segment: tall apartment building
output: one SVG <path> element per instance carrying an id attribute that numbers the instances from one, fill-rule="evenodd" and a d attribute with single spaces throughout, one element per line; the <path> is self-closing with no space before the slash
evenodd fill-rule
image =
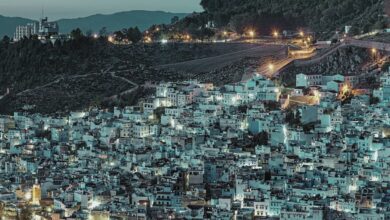
<path id="1" fill-rule="evenodd" d="M 34 35 L 38 34 L 38 23 L 36 22 L 32 22 L 34 23 L 29 23 L 26 25 L 21 25 L 16 27 L 16 30 L 14 36 L 14 40 L 17 41 L 18 41 L 24 38 L 25 37 L 29 38 L 30 37 Z"/>

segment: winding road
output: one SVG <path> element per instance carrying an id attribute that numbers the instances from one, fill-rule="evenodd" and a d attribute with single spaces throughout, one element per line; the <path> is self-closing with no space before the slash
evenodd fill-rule
<path id="1" fill-rule="evenodd" d="M 250 57 L 255 58 L 269 56 L 273 55 L 277 56 L 281 54 L 286 54 L 286 45 L 259 45 L 249 49 L 242 50 L 221 55 L 204 58 L 175 63 L 156 66 L 156 68 L 163 69 L 173 69 L 181 71 L 196 73 L 200 73 L 209 72 L 226 66 L 234 63 L 240 60 L 245 57 Z"/>
<path id="2" fill-rule="evenodd" d="M 346 38 L 343 42 L 331 48 L 323 54 L 309 56 L 304 58 L 290 58 L 286 56 L 286 47 L 281 45 L 261 45 L 250 49 L 242 50 L 217 56 L 170 64 L 158 66 L 158 68 L 172 68 L 185 71 L 198 72 L 208 71 L 211 69 L 216 69 L 235 62 L 244 57 L 261 57 L 273 55 L 274 56 L 279 57 L 279 60 L 271 65 L 267 63 L 262 64 L 257 70 L 258 74 L 268 77 L 274 77 L 285 68 L 291 65 L 298 67 L 317 64 L 327 57 L 341 48 L 349 46 L 353 46 L 370 49 L 374 48 L 378 50 L 390 52 L 390 43 L 360 40 L 352 38 Z M 110 97 L 110 99 L 117 99 L 118 96 L 131 93 L 137 90 L 141 86 L 136 83 L 123 77 L 115 75 L 120 72 L 125 72 L 129 70 L 117 71 L 111 71 L 112 67 L 99 73 L 92 73 L 81 75 L 68 76 L 72 79 L 87 77 L 92 75 L 105 74 L 110 73 L 111 77 L 116 78 L 132 85 L 132 88 L 122 92 L 120 94 Z M 17 96 L 58 83 L 66 77 L 62 76 L 53 81 L 48 83 L 31 89 L 27 89 L 16 94 Z M 253 76 L 253 71 L 248 71 L 248 74 L 244 74 L 241 81 L 246 81 Z M 8 92 L 0 97 L 0 100 L 7 96 Z"/>
<path id="3" fill-rule="evenodd" d="M 257 73 L 264 76 L 271 78 L 277 76 L 284 69 L 292 65 L 296 67 L 308 66 L 320 63 L 324 59 L 338 50 L 344 47 L 352 46 L 357 47 L 371 49 L 375 49 L 390 52 L 390 43 L 377 42 L 373 41 L 367 41 L 350 38 L 346 38 L 342 43 L 340 43 L 333 47 L 328 49 L 327 51 L 321 54 L 318 54 L 318 56 L 314 53 L 310 56 L 302 58 L 284 58 L 272 64 L 272 69 L 269 64 L 264 64 L 260 66 Z M 243 76 L 243 81 L 249 80 L 250 76 Z"/>

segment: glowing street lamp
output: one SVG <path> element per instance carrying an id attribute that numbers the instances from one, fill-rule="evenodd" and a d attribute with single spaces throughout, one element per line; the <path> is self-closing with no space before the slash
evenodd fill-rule
<path id="1" fill-rule="evenodd" d="M 152 39 L 149 37 L 145 37 L 145 42 L 148 43 L 152 42 Z"/>
<path id="2" fill-rule="evenodd" d="M 273 71 L 275 67 L 273 64 L 269 64 L 268 66 L 269 70 Z"/>
<path id="3" fill-rule="evenodd" d="M 250 37 L 252 38 L 255 37 L 255 32 L 252 30 L 251 30 L 248 32 Z"/>
<path id="4" fill-rule="evenodd" d="M 111 36 L 109 36 L 108 39 L 108 41 L 112 43 L 114 40 L 115 39 Z"/>
<path id="5" fill-rule="evenodd" d="M 376 55 L 375 54 L 377 53 L 377 49 L 376 48 L 372 48 L 371 50 L 372 54 Z"/>
<path id="6" fill-rule="evenodd" d="M 300 31 L 299 34 L 301 37 L 304 37 L 304 32 L 302 31 Z"/>
<path id="7" fill-rule="evenodd" d="M 274 30 L 273 35 L 276 39 L 279 35 L 280 34 L 276 31 L 275 32 Z"/>

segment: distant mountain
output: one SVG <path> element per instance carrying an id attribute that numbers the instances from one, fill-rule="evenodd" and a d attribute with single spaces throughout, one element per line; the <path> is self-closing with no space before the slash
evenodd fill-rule
<path id="1" fill-rule="evenodd" d="M 106 27 L 108 31 L 114 31 L 135 26 L 138 26 L 142 31 L 154 24 L 168 24 L 174 16 L 182 18 L 189 14 L 183 13 L 172 13 L 160 11 L 146 11 L 138 10 L 136 11 L 121 12 L 107 15 L 99 14 L 81 18 L 65 19 L 58 20 L 61 33 L 67 33 L 76 28 L 80 28 L 84 32 L 90 30 L 97 33 L 101 28 Z M 12 37 L 15 31 L 16 26 L 21 25 L 25 25 L 33 20 L 16 17 L 6 17 L 0 15 L 0 37 L 7 35 Z"/>
<path id="2" fill-rule="evenodd" d="M 30 22 L 32 22 L 32 20 L 18 17 L 9 17 L 1 16 L 0 14 L 0 35 L 1 39 L 4 35 L 9 35 L 7 36 L 12 37 L 15 31 L 16 26 L 20 25 L 24 25 Z"/>
<path id="3" fill-rule="evenodd" d="M 161 24 L 163 23 L 168 24 L 175 15 L 181 18 L 185 17 L 188 14 L 182 13 L 173 13 L 158 11 L 143 11 L 135 11 L 121 12 L 113 14 L 107 15 L 98 14 L 82 18 L 72 19 L 62 19 L 58 21 L 60 28 L 60 32 L 65 33 L 69 32 L 77 27 L 81 29 L 85 32 L 89 30 L 96 32 L 98 32 L 101 28 L 106 27 L 108 31 L 114 31 L 135 26 L 138 26 L 141 30 L 145 30 L 154 24 Z"/>

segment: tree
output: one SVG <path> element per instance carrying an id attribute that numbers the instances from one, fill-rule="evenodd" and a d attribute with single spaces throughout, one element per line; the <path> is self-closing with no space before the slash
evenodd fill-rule
<path id="1" fill-rule="evenodd" d="M 389 71 L 390 63 L 390 62 L 386 62 L 382 65 L 381 70 L 384 72 Z"/>
<path id="2" fill-rule="evenodd" d="M 171 20 L 171 24 L 174 24 L 178 22 L 179 21 L 179 17 L 178 16 L 174 16 Z"/>
<path id="3" fill-rule="evenodd" d="M 295 119 L 295 116 L 293 111 L 289 109 L 288 109 L 285 115 L 285 121 L 289 124 L 293 124 Z"/>
<path id="4" fill-rule="evenodd" d="M 374 25 L 374 27 L 373 25 L 374 30 L 380 30 L 384 28 L 385 28 L 386 25 L 384 21 L 380 20 L 378 20 Z"/>
<path id="5" fill-rule="evenodd" d="M 253 143 L 255 146 L 258 145 L 268 145 L 269 140 L 269 136 L 267 132 L 265 131 L 263 131 L 261 132 L 253 137 Z"/>
<path id="6" fill-rule="evenodd" d="M 294 120 L 295 124 L 295 125 L 299 125 L 301 122 L 301 114 L 299 110 L 297 110 L 295 114 L 295 122 Z"/>
<path id="7" fill-rule="evenodd" d="M 86 36 L 89 37 L 93 36 L 92 35 L 92 30 L 87 30 L 86 32 Z"/>
<path id="8" fill-rule="evenodd" d="M 72 39 L 76 40 L 80 40 L 83 36 L 83 33 L 80 28 L 76 28 L 78 29 L 75 29 L 71 31 L 71 35 Z"/>
<path id="9" fill-rule="evenodd" d="M 6 45 L 10 43 L 10 38 L 6 35 L 5 35 L 2 40 L 2 43 L 6 44 Z"/>
<path id="10" fill-rule="evenodd" d="M 353 25 L 349 31 L 349 34 L 353 36 L 361 34 L 360 33 L 360 31 L 358 27 L 354 26 Z"/>
<path id="11" fill-rule="evenodd" d="M 380 101 L 380 99 L 378 97 L 370 96 L 370 105 L 375 105 L 379 103 Z"/>
<path id="12" fill-rule="evenodd" d="M 106 35 L 107 37 L 107 29 L 108 28 L 104 27 L 100 29 L 99 32 L 99 36 L 105 37 Z"/>
<path id="13" fill-rule="evenodd" d="M 301 116 L 300 111 L 297 111 L 295 112 L 289 109 L 289 111 L 288 109 L 285 115 L 285 121 L 291 126 L 296 126 L 300 124 L 300 118 Z"/>
<path id="14" fill-rule="evenodd" d="M 115 40 L 118 41 L 123 41 L 121 40 L 125 39 L 126 36 L 125 35 L 122 31 L 116 31 L 114 32 Z"/>
<path id="15" fill-rule="evenodd" d="M 138 43 L 142 38 L 142 34 L 138 27 L 132 28 L 134 27 L 132 27 L 127 30 L 127 34 L 126 34 L 129 41 L 133 42 L 134 43 Z"/>

